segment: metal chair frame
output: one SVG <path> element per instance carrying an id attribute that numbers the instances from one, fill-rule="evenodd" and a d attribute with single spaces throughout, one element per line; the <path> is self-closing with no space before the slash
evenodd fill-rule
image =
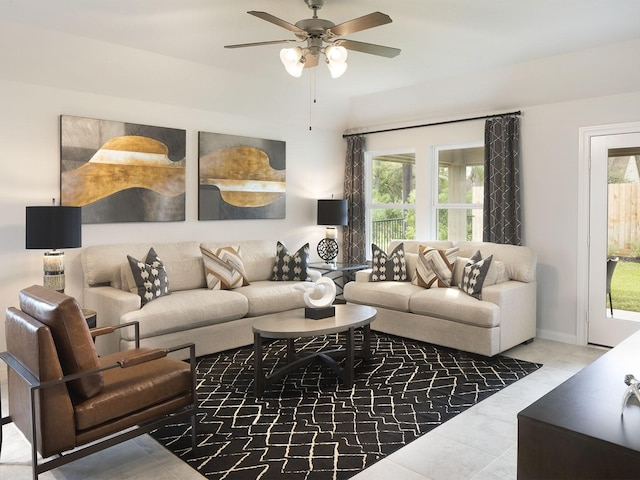
<path id="1" fill-rule="evenodd" d="M 30 391 L 30 404 L 32 439 L 32 463 L 33 479 L 37 480 L 39 474 L 48 471 L 136 437 L 150 432 L 156 429 L 179 420 L 191 418 L 192 434 L 192 448 L 196 448 L 197 444 L 196 435 L 196 424 L 198 408 L 196 389 L 196 360 L 194 343 L 189 343 L 166 349 L 166 354 L 188 348 L 192 382 L 191 388 L 193 403 L 171 413 L 128 428 L 122 432 L 108 436 L 104 439 L 96 441 L 50 458 L 38 463 L 37 437 L 35 420 L 36 414 L 36 407 L 35 396 L 38 391 L 100 372 L 116 368 L 123 368 L 123 364 L 117 363 L 79 373 L 65 376 L 57 380 L 41 382 L 8 352 L 0 352 L 0 359 L 26 382 Z M 135 344 L 138 349 L 140 345 L 138 321 L 134 321 L 116 326 L 108 327 L 99 327 L 91 330 L 93 337 L 111 333 L 118 329 L 131 326 L 135 327 Z M 13 422 L 10 416 L 2 417 L 2 406 L 0 400 L 0 453 L 2 449 L 2 426 Z"/>

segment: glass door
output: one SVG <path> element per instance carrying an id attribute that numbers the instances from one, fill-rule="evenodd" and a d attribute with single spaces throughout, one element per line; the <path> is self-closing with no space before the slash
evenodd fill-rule
<path id="1" fill-rule="evenodd" d="M 589 256 L 588 342 L 600 345 L 615 346 L 640 328 L 640 133 L 595 136 L 591 140 Z"/>

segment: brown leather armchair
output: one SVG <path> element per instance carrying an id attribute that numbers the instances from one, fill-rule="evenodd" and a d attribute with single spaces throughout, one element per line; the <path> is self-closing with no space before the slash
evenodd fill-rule
<path id="1" fill-rule="evenodd" d="M 192 426 L 192 443 L 195 448 L 197 401 L 195 386 L 195 348 L 192 343 L 165 350 L 139 347 L 98 358 L 92 337 L 113 332 L 116 328 L 135 328 L 138 335 L 137 321 L 117 327 L 104 327 L 90 330 L 75 299 L 40 286 L 32 286 L 19 293 L 20 309 L 8 308 L 6 314 L 6 331 L 7 351 L 0 354 L 8 367 L 9 416 L 3 417 L 0 409 L 1 425 L 13 422 L 32 444 L 33 479 L 37 479 L 39 474 L 148 432 L 168 423 L 190 418 Z M 168 353 L 189 348 L 190 363 L 171 358 Z M 0 425 L 0 452 L 2 445 L 2 429 Z"/>

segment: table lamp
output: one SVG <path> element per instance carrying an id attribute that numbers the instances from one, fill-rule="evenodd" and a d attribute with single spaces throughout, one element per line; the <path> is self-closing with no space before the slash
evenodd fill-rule
<path id="1" fill-rule="evenodd" d="M 43 266 L 44 272 L 43 283 L 44 287 L 64 293 L 65 286 L 64 263 L 64 252 L 57 249 L 66 248 L 81 248 L 81 228 L 82 224 L 81 207 L 69 206 L 34 206 L 26 208 L 26 249 L 46 249 L 43 259 Z"/>
<path id="2" fill-rule="evenodd" d="M 321 259 L 328 263 L 335 263 L 339 251 L 337 239 L 337 232 L 336 225 L 344 226 L 348 225 L 348 201 L 337 199 L 324 199 L 317 202 L 317 224 L 327 226 L 326 231 L 326 238 L 322 240 L 318 243 L 317 252 Z"/>

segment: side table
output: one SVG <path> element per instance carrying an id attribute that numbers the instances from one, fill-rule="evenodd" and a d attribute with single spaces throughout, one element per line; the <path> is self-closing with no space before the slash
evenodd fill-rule
<path id="1" fill-rule="evenodd" d="M 357 271 L 369 268 L 368 264 L 352 264 L 341 262 L 329 263 L 321 262 L 309 263 L 309 268 L 320 271 L 323 276 L 333 279 L 336 284 L 336 297 L 341 297 L 343 292 L 344 285 L 353 279 Z M 339 275 L 333 275 L 336 271 Z"/>
<path id="2" fill-rule="evenodd" d="M 93 310 L 85 309 L 83 307 L 82 312 L 88 325 L 90 329 L 95 328 L 97 325 L 97 312 Z"/>

